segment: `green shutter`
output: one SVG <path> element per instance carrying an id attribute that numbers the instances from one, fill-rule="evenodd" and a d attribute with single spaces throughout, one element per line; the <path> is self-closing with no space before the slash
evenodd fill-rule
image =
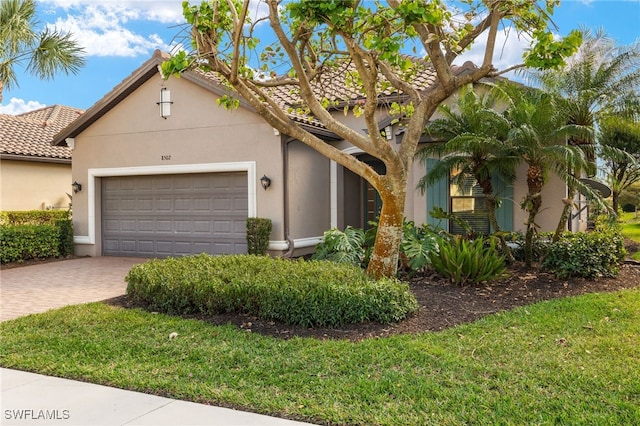
<path id="1" fill-rule="evenodd" d="M 439 228 L 448 231 L 448 220 L 434 218 L 429 214 L 434 207 L 441 207 L 445 212 L 449 212 L 449 204 L 448 200 L 449 196 L 448 192 L 448 179 L 444 178 L 427 187 L 426 191 L 427 213 L 427 224 L 435 228 Z M 427 174 L 431 170 L 439 160 L 432 158 L 428 158 L 426 164 L 426 170 Z"/>
<path id="2" fill-rule="evenodd" d="M 497 220 L 499 225 L 503 231 L 513 231 L 513 202 L 514 204 L 513 195 L 513 184 L 509 184 L 502 179 L 498 174 L 494 174 L 492 181 L 494 189 L 500 203 L 500 205 L 496 212 Z"/>

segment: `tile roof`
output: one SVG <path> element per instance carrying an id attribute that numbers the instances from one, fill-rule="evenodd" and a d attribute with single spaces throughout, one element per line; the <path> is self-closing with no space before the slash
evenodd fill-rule
<path id="1" fill-rule="evenodd" d="M 327 98 L 330 102 L 339 104 L 336 108 L 342 108 L 347 104 L 352 105 L 365 97 L 351 81 L 358 74 L 352 62 L 344 62 L 333 68 L 327 68 L 326 72 L 321 74 L 312 82 L 314 93 L 318 99 Z M 309 112 L 305 111 L 304 102 L 298 93 L 297 87 L 292 85 L 285 85 L 262 89 L 270 94 L 292 120 L 304 123 L 319 128 L 325 128 L 324 124 L 317 119 Z M 416 72 L 412 80 L 413 87 L 418 90 L 424 90 L 433 85 L 437 77 L 436 72 L 430 64 L 418 58 L 407 56 L 415 65 Z M 215 72 L 206 72 L 196 69 L 196 73 L 216 84 L 223 85 L 221 78 Z M 390 84 L 388 89 L 380 91 L 379 101 L 383 101 L 387 98 L 402 96 Z"/>
<path id="2" fill-rule="evenodd" d="M 18 115 L 0 114 L 0 155 L 12 155 L 36 159 L 54 159 L 71 160 L 71 149 L 65 146 L 52 146 L 54 136 L 81 115 L 83 111 L 78 109 L 59 105 L 54 105 Z"/>

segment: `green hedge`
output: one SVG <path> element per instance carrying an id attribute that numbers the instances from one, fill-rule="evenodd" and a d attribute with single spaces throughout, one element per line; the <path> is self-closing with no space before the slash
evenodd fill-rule
<path id="1" fill-rule="evenodd" d="M 612 277 L 618 274 L 620 265 L 626 253 L 624 246 L 624 239 L 618 230 L 614 228 L 607 229 L 600 229 L 595 232 L 564 233 L 559 241 L 549 245 L 545 260 L 542 265 L 545 269 L 555 273 L 559 278 L 580 277 L 590 278 L 599 277 Z"/>
<path id="2" fill-rule="evenodd" d="M 272 223 L 271 219 L 250 217 L 248 218 L 246 223 L 247 231 L 247 253 L 254 255 L 267 255 L 269 240 L 272 228 Z"/>
<path id="3" fill-rule="evenodd" d="M 60 220 L 65 220 L 70 218 L 70 212 L 67 210 L 33 210 L 31 211 L 4 211 L 0 212 L 0 224 L 15 225 L 53 225 Z"/>
<path id="4" fill-rule="evenodd" d="M 172 314 L 194 314 L 245 313 L 267 320 L 275 320 L 305 326 L 338 326 L 343 324 L 373 321 L 388 323 L 399 321 L 417 309 L 417 302 L 407 285 L 395 279 L 374 280 L 368 277 L 358 267 L 322 261 L 295 261 L 252 255 L 214 256 L 202 255 L 151 261 L 133 267 L 125 278 L 128 283 L 127 292 L 135 302 L 144 304 L 151 310 Z"/>
<path id="5" fill-rule="evenodd" d="M 37 258 L 44 258 L 74 255 L 73 232 L 72 222 L 68 211 L 6 211 L 0 213 L 0 262 L 4 263 L 18 261 L 22 261 Z"/>

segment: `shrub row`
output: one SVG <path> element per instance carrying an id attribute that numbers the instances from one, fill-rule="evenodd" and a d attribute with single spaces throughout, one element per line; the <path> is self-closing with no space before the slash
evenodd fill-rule
<path id="1" fill-rule="evenodd" d="M 62 220 L 69 219 L 69 210 L 32 210 L 30 211 L 4 211 L 0 212 L 0 224 L 13 225 L 55 225 L 57 221 Z"/>
<path id="2" fill-rule="evenodd" d="M 612 277 L 617 275 L 619 271 L 619 266 L 626 253 L 624 246 L 624 239 L 619 230 L 612 228 L 608 230 L 600 229 L 595 232 L 564 233 L 559 241 L 549 244 L 542 267 L 554 273 L 560 278 L 579 277 L 591 278 L 600 277 Z"/>
<path id="3" fill-rule="evenodd" d="M 27 212 L 1 212 L 0 227 L 0 259 L 2 263 L 40 258 L 65 256 L 74 254 L 73 233 L 72 222 L 68 211 L 29 211 Z"/>
<path id="4" fill-rule="evenodd" d="M 133 267 L 126 277 L 128 293 L 136 303 L 144 304 L 150 309 L 171 314 L 198 314 L 245 313 L 264 319 L 306 326 L 338 326 L 343 324 L 373 321 L 388 323 L 400 321 L 417 309 L 417 302 L 407 285 L 395 279 L 374 280 L 366 276 L 362 270 L 355 266 L 322 261 L 293 261 L 261 256 L 240 255 L 226 256 L 202 255 L 151 261 Z"/>

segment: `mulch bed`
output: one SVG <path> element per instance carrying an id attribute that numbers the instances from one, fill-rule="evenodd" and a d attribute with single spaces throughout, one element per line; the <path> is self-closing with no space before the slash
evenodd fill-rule
<path id="1" fill-rule="evenodd" d="M 321 339 L 345 339 L 356 341 L 368 338 L 385 337 L 397 334 L 408 334 L 442 330 L 456 325 L 473 321 L 487 315 L 544 300 L 597 292 L 609 292 L 629 288 L 640 288 L 640 268 L 625 264 L 616 278 L 558 280 L 551 274 L 534 270 L 528 271 L 512 269 L 510 278 L 478 286 L 459 287 L 434 275 L 415 277 L 410 281 L 410 286 L 419 303 L 419 311 L 398 324 L 386 325 L 371 322 L 334 328 L 309 328 L 262 320 L 248 315 L 189 316 L 217 325 L 232 324 L 247 331 L 284 339 L 295 337 L 311 337 Z M 136 307 L 126 295 L 105 302 L 112 305 L 130 308 Z"/>

